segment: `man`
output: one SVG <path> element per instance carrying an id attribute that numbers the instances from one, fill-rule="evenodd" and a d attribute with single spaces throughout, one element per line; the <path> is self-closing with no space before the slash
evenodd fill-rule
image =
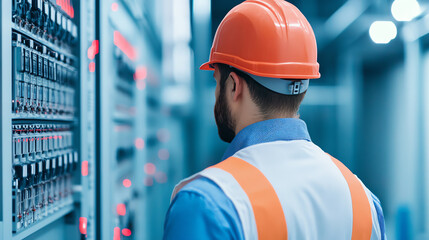
<path id="1" fill-rule="evenodd" d="M 282 0 L 248 0 L 233 8 L 222 21 L 215 35 L 209 62 L 201 66 L 202 70 L 214 70 L 214 77 L 217 83 L 216 92 L 215 117 L 221 139 L 231 143 L 225 153 L 222 162 L 203 171 L 181 182 L 173 192 L 172 202 L 166 218 L 164 239 L 297 239 L 358 240 L 385 239 L 384 220 L 379 200 L 340 162 L 324 152 L 311 141 L 305 123 L 299 119 L 298 110 L 308 87 L 309 79 L 320 78 L 315 37 L 310 24 L 297 8 Z"/>

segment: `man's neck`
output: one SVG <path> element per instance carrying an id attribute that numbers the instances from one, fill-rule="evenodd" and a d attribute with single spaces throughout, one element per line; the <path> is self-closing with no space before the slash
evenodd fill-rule
<path id="1" fill-rule="evenodd" d="M 295 118 L 299 119 L 299 114 L 279 114 L 267 116 L 265 116 L 261 114 L 257 115 L 256 115 L 245 117 L 236 123 L 235 134 L 238 134 L 241 130 L 250 125 L 255 123 L 271 119 L 288 118 Z"/>

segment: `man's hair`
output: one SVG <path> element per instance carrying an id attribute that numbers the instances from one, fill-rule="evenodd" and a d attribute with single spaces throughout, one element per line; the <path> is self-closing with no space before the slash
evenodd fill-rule
<path id="1" fill-rule="evenodd" d="M 263 86 L 257 82 L 251 77 L 246 73 L 235 68 L 232 68 L 225 64 L 217 64 L 220 72 L 220 89 L 223 90 L 227 79 L 231 72 L 235 72 L 239 76 L 244 79 L 248 86 L 251 97 L 253 101 L 259 108 L 264 117 L 270 117 L 271 114 L 285 113 L 293 115 L 297 114 L 300 105 L 304 97 L 306 92 L 296 95 L 286 95 L 275 92 Z"/>

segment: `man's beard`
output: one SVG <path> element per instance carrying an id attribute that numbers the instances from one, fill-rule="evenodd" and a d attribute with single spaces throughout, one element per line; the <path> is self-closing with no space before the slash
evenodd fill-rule
<path id="1" fill-rule="evenodd" d="M 234 123 L 232 119 L 231 112 L 228 105 L 226 100 L 225 89 L 220 89 L 220 93 L 218 98 L 216 101 L 214 111 L 215 118 L 218 129 L 218 133 L 221 140 L 226 142 L 229 143 L 233 140 L 235 136 L 235 132 L 233 129 L 235 128 Z"/>

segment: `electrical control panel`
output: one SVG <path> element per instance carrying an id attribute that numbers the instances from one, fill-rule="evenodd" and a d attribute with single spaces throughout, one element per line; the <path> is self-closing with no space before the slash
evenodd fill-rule
<path id="1" fill-rule="evenodd" d="M 77 169 L 79 161 L 78 153 L 73 146 L 73 126 L 69 124 L 46 123 L 38 124 L 13 124 L 13 139 L 12 144 L 13 178 L 12 183 L 13 195 L 12 204 L 13 232 L 19 232 L 24 229 L 29 228 L 34 224 L 53 213 L 57 210 L 73 203 L 72 194 L 72 173 Z"/>
<path id="2" fill-rule="evenodd" d="M 100 4 L 100 12 L 99 19 L 100 23 L 99 34 L 104 41 L 100 43 L 100 66 L 103 70 L 99 76 L 100 97 L 98 101 L 100 116 L 98 120 L 100 129 L 99 140 L 100 158 L 104 160 L 98 164 L 100 181 L 99 188 L 100 210 L 98 214 L 100 239 L 144 239 L 144 233 L 139 226 L 138 218 L 143 216 L 142 210 L 143 202 L 141 197 L 143 183 L 140 179 L 144 161 L 143 151 L 144 147 L 143 133 L 140 129 L 144 122 L 143 117 L 144 106 L 138 107 L 138 101 L 143 102 L 143 92 L 137 88 L 138 77 L 136 71 L 141 61 L 141 53 L 139 48 L 142 38 L 140 34 L 129 34 L 133 32 L 140 33 L 137 25 L 133 20 L 134 16 L 126 10 L 132 6 L 124 2 L 104 1 Z M 113 11 L 111 6 L 114 2 L 116 6 Z"/>
<path id="3" fill-rule="evenodd" d="M 164 208 L 167 207 L 173 181 L 183 177 L 184 145 L 180 140 L 183 135 L 181 121 L 163 101 L 166 84 L 163 72 L 163 54 L 172 59 L 173 45 L 165 47 L 161 27 L 164 11 L 159 11 L 163 4 L 148 0 L 139 1 L 131 0 L 6 0 L 0 2 L 0 59 L 0 109 L 1 113 L 0 126 L 0 185 L 0 239 L 16 240 L 59 239 L 63 240 L 130 239 L 156 239 L 161 232 Z"/>
<path id="4" fill-rule="evenodd" d="M 12 62 L 13 75 L 12 90 L 12 109 L 14 118 L 26 118 L 30 117 L 44 119 L 62 119 L 73 120 L 75 113 L 75 86 L 78 79 L 78 71 L 75 65 L 75 58 L 71 55 L 67 55 L 57 50 L 57 51 L 45 45 L 41 42 L 35 40 L 17 31 L 12 34 L 13 39 Z"/>
<path id="5" fill-rule="evenodd" d="M 79 34 L 79 19 L 74 15 L 79 5 L 79 1 L 27 0 L 10 0 L 1 2 L 2 43 L 1 48 L 2 61 L 1 66 L 2 73 L 8 72 L 2 75 L 2 96 L 1 100 L 2 122 L 2 172 L 2 200 L 3 206 L 0 219 L 2 223 L 1 239 L 33 239 L 42 238 L 41 234 L 50 239 L 57 230 L 49 230 L 54 222 L 69 221 L 76 225 L 72 215 L 78 213 L 80 199 L 76 190 L 79 183 L 80 153 L 79 145 L 80 129 L 79 107 L 80 101 L 80 76 L 79 61 L 80 57 Z M 77 231 L 69 234 L 70 239 L 77 236 Z"/>

